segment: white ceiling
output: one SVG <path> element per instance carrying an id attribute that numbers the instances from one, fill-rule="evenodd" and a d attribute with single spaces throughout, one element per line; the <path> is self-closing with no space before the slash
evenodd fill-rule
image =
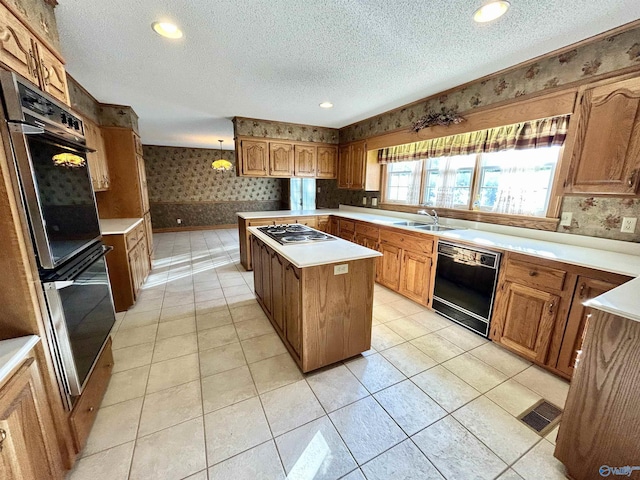
<path id="1" fill-rule="evenodd" d="M 640 0 L 511 0 L 512 7 L 503 18 L 488 24 L 474 24 L 471 14 L 484 0 L 194 0 L 177 2 L 169 0 L 58 0 L 57 19 L 68 71 L 101 102 L 131 105 L 139 115 L 142 141 L 149 144 L 218 148 L 217 139 L 225 139 L 224 148 L 233 149 L 231 117 L 242 116 L 332 127 L 341 127 L 485 75 L 640 18 Z M 158 19 L 172 20 L 184 30 L 183 40 L 165 40 L 152 32 L 150 24 Z M 318 104 L 326 99 L 336 104 L 332 110 L 319 109 Z"/>

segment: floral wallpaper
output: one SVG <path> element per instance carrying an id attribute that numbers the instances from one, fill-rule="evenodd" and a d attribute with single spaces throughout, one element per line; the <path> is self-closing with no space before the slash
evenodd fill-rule
<path id="1" fill-rule="evenodd" d="M 627 31 L 585 44 L 563 53 L 525 64 L 516 69 L 503 73 L 498 73 L 445 95 L 436 95 L 409 106 L 383 113 L 340 129 L 340 143 L 346 143 L 395 130 L 410 127 L 414 121 L 431 111 L 439 111 L 443 108 L 464 112 L 489 105 L 572 83 L 576 81 L 626 68 L 640 65 L 640 26 Z"/>
<path id="2" fill-rule="evenodd" d="M 248 136 L 298 141 L 339 144 L 339 135 L 337 129 L 322 127 L 279 122 L 238 117 L 234 117 L 233 122 L 235 136 Z"/>
<path id="3" fill-rule="evenodd" d="M 321 190 L 316 195 L 316 206 L 319 208 L 338 208 L 340 204 L 362 207 L 366 206 L 361 202 L 365 196 L 367 199 L 367 207 L 372 207 L 372 198 L 377 198 L 380 202 L 380 191 L 374 191 L 354 190 L 338 189 L 337 180 L 332 179 L 330 180 L 317 179 L 316 186 Z"/>
<path id="4" fill-rule="evenodd" d="M 636 198 L 586 197 L 572 197 L 564 197 L 562 208 L 562 212 L 572 212 L 571 226 L 558 226 L 559 232 L 591 236 L 625 241 L 640 242 L 640 223 L 633 234 L 620 232 L 623 217 L 640 217 L 640 199 Z"/>
<path id="5" fill-rule="evenodd" d="M 103 126 L 112 126 L 130 128 L 139 134 L 138 121 L 138 116 L 130 106 L 103 104 L 99 104 L 99 124 Z"/>
<path id="6" fill-rule="evenodd" d="M 182 226 L 204 226 L 237 223 L 236 211 L 276 210 L 282 208 L 283 194 L 281 179 L 244 177 L 237 177 L 234 170 L 223 172 L 214 171 L 211 167 L 211 163 L 220 158 L 220 150 L 211 149 L 143 145 L 148 189 L 154 228 L 172 228 L 178 226 L 176 218 L 182 219 Z M 235 163 L 235 151 L 223 151 L 223 158 Z"/>
<path id="7" fill-rule="evenodd" d="M 8 0 L 8 3 L 17 10 L 24 20 L 44 38 L 49 42 L 53 48 L 60 52 L 60 43 L 58 29 L 53 6 L 48 2 L 44 0 Z"/>

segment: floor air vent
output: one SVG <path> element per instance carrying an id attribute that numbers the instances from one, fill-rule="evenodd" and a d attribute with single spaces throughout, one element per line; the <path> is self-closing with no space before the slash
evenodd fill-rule
<path id="1" fill-rule="evenodd" d="M 562 411 L 560 408 L 544 400 L 542 400 L 521 414 L 518 418 L 528 426 L 542 436 L 546 435 L 551 430 L 556 426 L 560 419 Z"/>

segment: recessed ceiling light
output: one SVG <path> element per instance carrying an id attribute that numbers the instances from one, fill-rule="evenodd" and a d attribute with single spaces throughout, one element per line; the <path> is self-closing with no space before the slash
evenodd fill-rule
<path id="1" fill-rule="evenodd" d="M 505 0 L 498 0 L 487 3 L 476 10 L 473 16 L 474 21 L 480 23 L 484 23 L 492 21 L 500 17 L 506 13 L 510 6 L 509 2 Z"/>
<path id="2" fill-rule="evenodd" d="M 155 32 L 161 36 L 172 39 L 177 39 L 182 38 L 183 32 L 179 29 L 177 25 L 167 22 L 152 22 L 152 28 Z"/>
<path id="3" fill-rule="evenodd" d="M 322 108 L 327 109 L 333 108 L 333 103 L 326 101 L 321 103 L 318 105 Z"/>

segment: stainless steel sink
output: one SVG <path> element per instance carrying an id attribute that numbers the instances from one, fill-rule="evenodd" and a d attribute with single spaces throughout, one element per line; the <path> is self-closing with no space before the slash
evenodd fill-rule
<path id="1" fill-rule="evenodd" d="M 426 225 L 425 224 L 421 225 L 416 225 L 415 228 L 418 229 L 428 231 L 443 231 L 456 230 L 456 228 L 443 226 L 441 225 L 430 224 Z"/>
<path id="2" fill-rule="evenodd" d="M 420 227 L 426 227 L 431 226 L 430 224 L 420 223 L 422 222 L 408 221 L 403 221 L 399 222 L 395 222 L 391 225 L 399 226 Z"/>

